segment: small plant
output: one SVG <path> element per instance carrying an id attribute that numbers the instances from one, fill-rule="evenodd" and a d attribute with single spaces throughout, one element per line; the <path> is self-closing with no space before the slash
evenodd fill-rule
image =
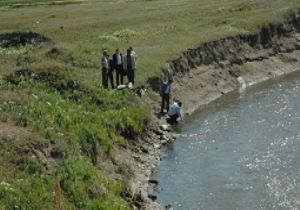
<path id="1" fill-rule="evenodd" d="M 98 39 L 104 42 L 124 42 L 128 43 L 129 41 L 130 40 L 134 38 L 140 34 L 138 32 L 128 29 L 122 29 L 124 30 L 116 31 L 112 34 L 113 35 L 106 33 L 98 37 Z"/>

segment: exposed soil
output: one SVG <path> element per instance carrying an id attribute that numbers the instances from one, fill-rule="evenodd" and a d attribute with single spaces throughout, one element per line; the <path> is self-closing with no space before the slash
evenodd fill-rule
<path id="1" fill-rule="evenodd" d="M 173 95 L 180 99 L 184 102 L 185 110 L 189 112 L 200 106 L 208 103 L 224 94 L 240 87 L 240 79 L 245 80 L 247 86 L 293 71 L 300 67 L 299 62 L 299 58 L 300 41 L 299 37 L 300 27 L 300 19 L 299 17 L 300 11 L 292 16 L 285 23 L 271 24 L 264 26 L 261 30 L 256 33 L 247 34 L 238 36 L 228 37 L 223 39 L 205 43 L 195 49 L 191 49 L 182 53 L 182 57 L 170 62 L 170 70 L 164 72 L 165 76 L 170 77 L 174 77 Z"/>
<path id="2" fill-rule="evenodd" d="M 163 77 L 173 79 L 172 95 L 183 102 L 185 112 L 191 113 L 196 109 L 209 103 L 225 94 L 235 90 L 242 89 L 248 86 L 289 73 L 300 70 L 300 10 L 282 23 L 274 24 L 270 24 L 264 27 L 258 32 L 244 35 L 234 36 L 202 44 L 197 48 L 183 52 L 181 57 L 169 62 L 171 68 L 162 72 Z M 159 119 L 153 116 L 153 125 L 149 127 L 149 131 L 145 136 L 137 141 L 135 146 L 131 149 L 132 153 L 123 158 L 132 168 L 134 172 L 134 177 L 129 181 L 128 190 L 126 196 L 136 209 L 170 209 L 173 207 L 164 207 L 153 201 L 157 198 L 151 194 L 153 187 L 158 183 L 154 180 L 149 180 L 152 172 L 160 159 L 159 154 L 159 148 L 163 145 L 173 141 L 176 135 L 171 132 L 163 130 L 161 125 L 166 123 L 164 119 Z M 159 81 L 159 78 L 152 78 L 149 80 L 150 86 L 155 90 L 159 89 L 155 81 Z M 155 103 L 149 102 L 156 110 L 159 106 L 159 103 Z M 120 158 L 124 157 L 124 154 L 120 154 Z M 158 94 L 155 98 L 159 99 Z"/>
<path id="3" fill-rule="evenodd" d="M 45 42 L 49 42 L 51 40 L 41 34 L 33 32 L 13 32 L 11 33 L 6 33 L 0 34 L 0 47 L 7 48 L 16 47 L 20 47 L 28 45 L 36 45 L 34 46 L 41 44 Z"/>

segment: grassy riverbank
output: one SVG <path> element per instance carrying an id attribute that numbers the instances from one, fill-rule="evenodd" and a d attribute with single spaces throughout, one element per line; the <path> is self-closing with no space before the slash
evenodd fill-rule
<path id="1" fill-rule="evenodd" d="M 122 197 L 125 187 L 123 181 L 131 175 L 130 167 L 121 163 L 116 157 L 119 149 L 126 149 L 132 140 L 144 132 L 150 119 L 150 110 L 133 93 L 125 91 L 107 90 L 100 88 L 99 55 L 103 48 L 108 48 L 112 55 L 114 48 L 119 47 L 124 51 L 129 45 L 133 45 L 138 55 L 137 77 L 139 84 L 144 84 L 147 78 L 159 75 L 160 68 L 168 60 L 177 58 L 182 50 L 194 47 L 203 42 L 234 34 L 245 33 L 255 30 L 267 22 L 279 22 L 291 11 L 300 6 L 300 0 L 232 0 L 228 1 L 222 0 L 205 1 L 201 0 L 159 0 L 153 1 L 141 0 L 129 1 L 121 0 L 107 1 L 103 0 L 83 1 L 60 1 L 58 5 L 49 0 L 34 1 L 30 0 L 5 0 L 0 3 L 0 33 L 19 31 L 35 31 L 50 39 L 44 43 L 19 47 L 0 48 L 0 156 L 0 209 L 85 209 L 131 209 Z M 115 174 L 122 174 L 122 179 Z M 111 166 L 108 171 L 107 165 Z"/>

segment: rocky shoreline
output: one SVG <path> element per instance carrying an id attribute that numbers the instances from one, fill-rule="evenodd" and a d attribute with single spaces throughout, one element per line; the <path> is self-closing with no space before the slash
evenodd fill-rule
<path id="1" fill-rule="evenodd" d="M 265 26 L 258 32 L 230 37 L 202 44 L 197 48 L 183 52 L 180 58 L 168 62 L 170 68 L 161 72 L 164 77 L 172 77 L 174 80 L 173 91 L 173 95 L 180 99 L 184 104 L 184 108 L 187 113 L 191 113 L 195 110 L 206 105 L 215 100 L 223 95 L 235 90 L 242 90 L 247 87 L 279 76 L 300 70 L 300 9 L 295 14 L 291 15 L 285 22 L 276 24 L 269 24 Z M 154 169 L 160 161 L 160 150 L 161 146 L 173 142 L 176 138 L 176 134 L 162 125 L 166 124 L 164 119 L 159 119 L 153 115 L 152 122 L 149 126 L 145 135 L 137 139 L 130 149 L 130 154 L 125 154 L 121 153 L 119 159 L 126 157 L 126 163 L 132 167 L 134 176 L 128 182 L 125 196 L 135 209 L 168 209 L 172 207 L 164 207 L 155 202 L 156 197 L 152 193 L 153 187 L 158 184 L 156 180 L 151 180 L 151 175 Z"/>

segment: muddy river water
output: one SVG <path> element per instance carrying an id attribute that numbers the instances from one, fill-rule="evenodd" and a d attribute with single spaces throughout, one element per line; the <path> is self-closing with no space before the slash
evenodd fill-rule
<path id="1" fill-rule="evenodd" d="M 157 201 L 165 205 L 169 204 L 176 210 L 264 210 L 295 210 L 300 209 L 300 74 L 296 73 L 278 81 L 268 82 L 247 90 L 241 93 L 233 93 L 209 105 L 205 108 L 186 118 L 184 123 L 178 128 L 180 135 L 174 143 L 163 148 L 161 154 L 162 160 L 154 173 L 152 178 L 160 181 L 154 192 L 157 197 Z"/>

